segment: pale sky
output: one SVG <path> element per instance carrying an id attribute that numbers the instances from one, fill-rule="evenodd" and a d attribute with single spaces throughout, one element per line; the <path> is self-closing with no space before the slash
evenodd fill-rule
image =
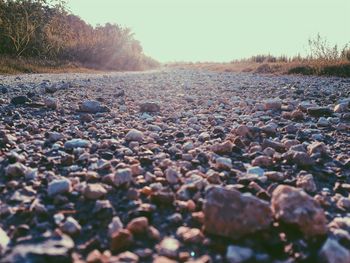
<path id="1" fill-rule="evenodd" d="M 68 5 L 71 11 L 93 25 L 109 22 L 130 27 L 135 34 L 135 38 L 140 41 L 144 49 L 144 53 L 151 56 L 161 62 L 182 61 L 229 61 L 258 54 L 289 55 L 306 54 L 308 39 L 319 33 L 326 38 L 333 44 L 343 45 L 350 42 L 350 0 L 68 0 Z"/>

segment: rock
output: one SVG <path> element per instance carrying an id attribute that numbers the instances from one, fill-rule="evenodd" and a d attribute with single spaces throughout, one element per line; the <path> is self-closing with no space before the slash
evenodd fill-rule
<path id="1" fill-rule="evenodd" d="M 264 169 L 260 168 L 262 167 L 256 166 L 251 166 L 253 167 L 249 167 L 247 170 L 247 174 L 255 174 L 261 177 L 262 176 L 264 175 Z"/>
<path id="2" fill-rule="evenodd" d="M 128 223 L 127 228 L 132 234 L 136 235 L 143 234 L 147 232 L 149 226 L 148 221 L 149 220 L 145 217 L 139 217 L 134 219 Z"/>
<path id="3" fill-rule="evenodd" d="M 339 244 L 337 240 L 330 238 L 328 238 L 324 244 L 319 252 L 319 262 L 330 263 L 349 263 L 350 261 L 350 253 L 348 249 Z"/>
<path id="4" fill-rule="evenodd" d="M 307 149 L 310 156 L 311 155 L 317 153 L 321 154 L 322 155 L 327 155 L 328 150 L 327 149 L 326 145 L 322 142 L 313 142 L 312 144 L 308 145 Z"/>
<path id="5" fill-rule="evenodd" d="M 233 144 L 231 141 L 225 141 L 225 142 L 217 144 L 214 144 L 211 148 L 212 151 L 218 154 L 222 155 L 226 154 L 230 154 L 232 152 Z"/>
<path id="6" fill-rule="evenodd" d="M 74 246 L 73 240 L 69 237 L 65 235 L 60 236 L 40 237 L 35 238 L 27 239 L 17 243 L 1 260 L 1 262 L 6 263 L 13 263 L 36 262 L 71 262 L 71 257 L 70 253 Z"/>
<path id="7" fill-rule="evenodd" d="M 267 177 L 269 180 L 277 182 L 282 182 L 285 178 L 284 174 L 280 172 L 272 171 L 267 171 L 269 172 L 264 172 L 264 174 L 263 175 Z"/>
<path id="8" fill-rule="evenodd" d="M 264 102 L 264 109 L 267 110 L 280 110 L 282 106 L 282 104 L 281 100 L 277 99 L 270 99 Z"/>
<path id="9" fill-rule="evenodd" d="M 226 259 L 228 263 L 240 263 L 245 262 L 252 258 L 254 253 L 252 249 L 244 247 L 232 245 L 229 245 L 227 249 L 226 255 Z"/>
<path id="10" fill-rule="evenodd" d="M 218 169 L 221 169 L 228 170 L 232 168 L 232 163 L 231 159 L 222 157 L 220 157 L 215 160 L 216 161 L 216 165 Z"/>
<path id="11" fill-rule="evenodd" d="M 21 177 L 25 175 L 28 169 L 28 167 L 27 167 L 21 163 L 17 162 L 16 163 L 8 165 L 5 169 L 5 175 L 9 177 Z"/>
<path id="12" fill-rule="evenodd" d="M 346 102 L 338 104 L 334 107 L 334 112 L 337 113 L 343 113 L 348 111 L 349 109 L 349 103 L 344 103 Z"/>
<path id="13" fill-rule="evenodd" d="M 320 235 L 324 235 L 327 231 L 326 222 L 327 222 L 325 214 L 323 210 L 320 206 L 315 200 L 302 190 L 290 186 L 284 185 L 280 185 L 272 192 L 271 206 L 274 216 L 276 219 L 288 224 L 296 225 L 300 230 L 306 237 L 310 237 Z"/>
<path id="14" fill-rule="evenodd" d="M 256 157 L 252 162 L 253 167 L 254 166 L 258 166 L 269 167 L 273 165 L 273 162 L 271 157 L 265 156 L 260 156 Z"/>
<path id="15" fill-rule="evenodd" d="M 315 162 L 307 153 L 298 151 L 294 151 L 296 152 L 293 152 L 291 156 L 292 156 L 292 162 L 298 165 L 298 166 L 305 167 L 312 166 Z"/>
<path id="16" fill-rule="evenodd" d="M 193 228 L 185 227 L 181 226 L 183 227 L 179 227 L 176 233 L 185 243 L 199 244 L 203 244 L 202 243 L 205 238 L 201 230 L 197 228 Z"/>
<path id="17" fill-rule="evenodd" d="M 245 195 L 234 189 L 227 189 L 223 187 L 215 186 L 208 190 L 204 203 L 203 211 L 204 213 L 204 226 L 206 231 L 210 233 L 236 239 L 238 239 L 248 234 L 256 233 L 256 231 L 268 229 L 272 221 L 272 214 L 268 203 L 250 195 Z"/>
<path id="18" fill-rule="evenodd" d="M 64 137 L 64 135 L 58 132 L 49 132 L 48 136 L 48 140 L 51 142 L 56 142 L 63 139 Z"/>
<path id="19" fill-rule="evenodd" d="M 252 135 L 249 128 L 245 125 L 242 125 L 238 126 L 235 130 L 235 132 L 238 136 L 243 137 L 251 137 Z"/>
<path id="20" fill-rule="evenodd" d="M 59 107 L 59 101 L 57 99 L 53 98 L 45 98 L 44 101 L 45 105 L 47 108 L 55 110 L 56 109 Z"/>
<path id="21" fill-rule="evenodd" d="M 93 100 L 86 100 L 88 101 L 84 101 L 80 106 L 80 111 L 90 113 L 97 113 L 101 111 L 103 111 L 103 109 L 100 104 L 100 102 Z"/>
<path id="22" fill-rule="evenodd" d="M 88 140 L 80 139 L 72 139 L 70 140 L 65 142 L 64 146 L 66 149 L 83 148 L 87 148 L 91 146 L 90 142 Z"/>
<path id="23" fill-rule="evenodd" d="M 72 217 L 68 217 L 63 225 L 62 224 L 61 230 L 65 233 L 72 236 L 80 233 L 81 229 L 81 227 L 79 223 Z"/>
<path id="24" fill-rule="evenodd" d="M 114 175 L 114 184 L 117 186 L 128 185 L 133 182 L 132 171 L 130 168 L 123 168 L 117 170 Z"/>
<path id="25" fill-rule="evenodd" d="M 140 104 L 140 112 L 159 112 L 160 110 L 160 105 L 155 102 L 145 102 Z"/>
<path id="26" fill-rule="evenodd" d="M 317 188 L 313 177 L 312 174 L 301 174 L 303 175 L 298 175 L 296 185 L 297 187 L 301 188 L 307 192 L 312 193 L 316 192 Z"/>
<path id="27" fill-rule="evenodd" d="M 0 229 L 0 256 L 5 252 L 10 242 L 10 239 L 5 231 L 1 228 Z"/>
<path id="28" fill-rule="evenodd" d="M 48 186 L 48 195 L 52 197 L 53 196 L 70 192 L 71 188 L 71 181 L 65 178 L 61 178 L 63 179 L 56 179 L 50 182 Z"/>
<path id="29" fill-rule="evenodd" d="M 128 248 L 133 244 L 133 237 L 130 231 L 126 229 L 121 229 L 112 234 L 110 247 L 111 251 L 115 253 Z"/>
<path id="30" fill-rule="evenodd" d="M 30 99 L 26 96 L 22 95 L 20 96 L 16 96 L 11 99 L 11 104 L 18 105 L 22 105 L 26 103 L 26 102 L 30 102 Z"/>
<path id="31" fill-rule="evenodd" d="M 107 194 L 107 190 L 100 184 L 96 183 L 94 184 L 89 184 L 85 187 L 84 192 L 84 197 L 88 199 L 95 200 L 100 198 Z"/>
<path id="32" fill-rule="evenodd" d="M 118 216 L 116 216 L 112 218 L 111 222 L 108 226 L 108 232 L 110 238 L 113 234 L 114 233 L 118 232 L 120 230 L 124 228 L 123 224 Z"/>
<path id="33" fill-rule="evenodd" d="M 169 237 L 165 237 L 157 246 L 156 248 L 159 255 L 168 257 L 172 258 L 176 258 L 178 254 L 178 251 L 180 246 L 180 242 L 176 239 Z"/>
<path id="34" fill-rule="evenodd" d="M 130 130 L 126 135 L 125 138 L 127 141 L 136 141 L 140 142 L 144 140 L 143 139 L 144 136 L 142 132 L 135 129 Z"/>
<path id="35" fill-rule="evenodd" d="M 165 170 L 165 174 L 166 180 L 167 180 L 169 184 L 174 184 L 178 183 L 180 179 L 180 175 L 177 170 L 176 170 L 173 168 L 169 168 Z"/>
<path id="36" fill-rule="evenodd" d="M 58 89 L 57 88 L 56 86 L 52 85 L 50 86 L 45 86 L 45 92 L 51 94 L 55 93 Z"/>
<path id="37" fill-rule="evenodd" d="M 88 122 L 86 123 L 92 122 L 94 118 L 93 117 L 91 114 L 87 113 L 82 113 L 80 116 L 80 120 L 83 122 Z"/>
<path id="38" fill-rule="evenodd" d="M 129 251 L 125 251 L 127 252 L 120 253 L 117 257 L 115 262 L 126 263 L 138 263 L 139 261 L 139 257 L 135 254 Z"/>
<path id="39" fill-rule="evenodd" d="M 310 107 L 307 109 L 307 113 L 311 116 L 316 117 L 326 117 L 331 116 L 333 112 L 330 108 L 326 107 Z"/>

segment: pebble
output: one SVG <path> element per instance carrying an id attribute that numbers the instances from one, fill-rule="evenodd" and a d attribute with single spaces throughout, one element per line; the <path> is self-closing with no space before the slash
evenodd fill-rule
<path id="1" fill-rule="evenodd" d="M 214 186 L 209 189 L 205 199 L 203 210 L 204 214 L 204 223 L 205 231 L 214 234 L 236 239 L 238 239 L 246 235 L 254 233 L 260 230 L 268 229 L 272 221 L 272 214 L 268 203 L 250 195 L 244 195 L 233 189 L 225 189 L 224 187 Z"/>
<path id="2" fill-rule="evenodd" d="M 89 184 L 85 187 L 84 192 L 84 194 L 85 198 L 93 200 L 99 199 L 107 194 L 107 190 L 100 184 L 96 183 L 94 184 Z"/>
<path id="3" fill-rule="evenodd" d="M 71 236 L 73 236 L 79 234 L 81 230 L 81 227 L 79 223 L 72 217 L 68 217 L 63 225 L 62 224 L 61 230 L 65 233 Z"/>
<path id="4" fill-rule="evenodd" d="M 5 252 L 10 242 L 10 239 L 5 231 L 1 228 L 0 229 L 0 256 Z"/>
<path id="5" fill-rule="evenodd" d="M 254 253 L 252 249 L 245 247 L 237 246 L 233 245 L 229 245 L 227 249 L 226 255 L 226 259 L 228 263 L 239 263 L 246 262 L 252 258 Z"/>
<path id="6" fill-rule="evenodd" d="M 127 228 L 132 234 L 137 235 L 143 234 L 146 233 L 149 227 L 148 219 L 145 217 L 139 217 L 134 219 L 128 223 Z"/>
<path id="7" fill-rule="evenodd" d="M 316 201 L 310 196 L 302 190 L 290 186 L 284 185 L 280 185 L 272 192 L 271 206 L 274 216 L 276 219 L 288 224 L 296 225 L 305 236 L 309 237 L 326 234 L 327 228 L 326 224 L 327 220 L 324 211 Z"/>
<path id="8" fill-rule="evenodd" d="M 53 196 L 70 192 L 71 188 L 71 181 L 65 178 L 61 178 L 63 179 L 56 179 L 52 181 L 48 184 L 48 190 L 47 188 L 48 194 L 48 195 L 52 197 Z"/>
<path id="9" fill-rule="evenodd" d="M 114 177 L 114 183 L 116 186 L 129 185 L 133 180 L 132 174 L 132 170 L 129 168 L 122 168 L 124 169 L 119 169 L 115 172 Z"/>
<path id="10" fill-rule="evenodd" d="M 339 244 L 340 243 L 336 240 L 331 238 L 328 238 L 324 244 L 319 252 L 319 260 L 323 262 L 330 263 L 349 263 L 350 261 L 350 251 L 346 248 Z"/>
<path id="11" fill-rule="evenodd" d="M 30 101 L 28 97 L 26 96 L 20 95 L 22 96 L 16 96 L 11 99 L 11 103 L 15 105 L 21 105 L 25 104 L 25 103 Z"/>
<path id="12" fill-rule="evenodd" d="M 66 149 L 83 148 L 87 148 L 91 146 L 90 142 L 88 140 L 80 139 L 72 139 L 65 142 L 64 146 Z"/>
<path id="13" fill-rule="evenodd" d="M 49 98 L 45 98 L 44 101 L 46 107 L 53 110 L 58 109 L 59 105 L 59 101 L 57 99 L 48 97 Z"/>
<path id="14" fill-rule="evenodd" d="M 21 163 L 17 162 L 16 163 L 8 165 L 5 169 L 5 175 L 9 177 L 20 177 L 25 175 L 28 169 L 26 166 Z"/>
<path id="15" fill-rule="evenodd" d="M 159 112 L 160 110 L 160 105 L 158 103 L 154 102 L 145 102 L 140 104 L 140 112 Z"/>
<path id="16" fill-rule="evenodd" d="M 101 108 L 100 102 L 93 100 L 89 100 L 82 102 L 82 104 L 80 106 L 80 111 L 90 113 L 97 113 L 101 111 L 102 111 L 102 106 Z"/>
<path id="17" fill-rule="evenodd" d="M 176 239 L 169 237 L 165 237 L 159 244 L 156 248 L 159 255 L 168 257 L 172 258 L 176 258 L 178 254 L 178 251 L 180 247 L 180 242 Z"/>
<path id="18" fill-rule="evenodd" d="M 128 141 L 135 141 L 142 142 L 144 138 L 144 136 L 142 132 L 138 130 L 134 129 L 131 130 L 126 134 L 125 139 Z"/>

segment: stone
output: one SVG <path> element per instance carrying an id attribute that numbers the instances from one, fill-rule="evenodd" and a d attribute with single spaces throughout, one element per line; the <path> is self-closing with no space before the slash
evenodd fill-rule
<path id="1" fill-rule="evenodd" d="M 328 150 L 327 149 L 326 145 L 322 142 L 313 142 L 312 144 L 308 145 L 307 150 L 308 150 L 308 154 L 311 155 L 317 153 L 321 154 L 322 155 L 327 155 Z"/>
<path id="2" fill-rule="evenodd" d="M 245 125 L 242 125 L 238 126 L 235 130 L 235 132 L 238 136 L 243 137 L 251 137 L 252 135 L 249 128 Z"/>
<path id="3" fill-rule="evenodd" d="M 343 113 L 349 111 L 349 103 L 344 103 L 346 102 L 338 104 L 334 107 L 334 112 L 337 113 Z"/>
<path id="4" fill-rule="evenodd" d="M 5 252 L 10 242 L 10 239 L 5 231 L 0 227 L 0 256 Z"/>
<path id="5" fill-rule="evenodd" d="M 253 250 L 249 248 L 238 246 L 233 245 L 229 245 L 227 249 L 226 255 L 226 259 L 228 263 L 240 263 L 245 262 L 252 258 L 254 254 Z"/>
<path id="6" fill-rule="evenodd" d="M 5 175 L 9 177 L 21 177 L 25 175 L 28 169 L 28 167 L 27 167 L 21 163 L 17 162 L 16 163 L 8 165 L 5 169 Z"/>
<path id="7" fill-rule="evenodd" d="M 350 251 L 346 248 L 339 244 L 337 240 L 330 238 L 329 237 L 323 245 L 319 252 L 319 262 L 330 263 L 349 263 L 350 261 Z"/>
<path id="8" fill-rule="evenodd" d="M 172 258 L 176 258 L 178 254 L 178 251 L 180 247 L 180 242 L 176 239 L 169 237 L 165 237 L 157 246 L 156 248 L 159 255 L 168 257 Z"/>
<path id="9" fill-rule="evenodd" d="M 81 230 L 81 227 L 79 223 L 72 217 L 68 217 L 63 225 L 62 224 L 61 230 L 65 233 L 71 236 L 73 236 L 79 234 Z"/>
<path id="10" fill-rule="evenodd" d="M 169 184 L 175 184 L 179 182 L 180 180 L 180 175 L 178 171 L 176 169 L 172 168 L 169 168 L 165 170 L 165 174 L 166 180 L 167 180 Z"/>
<path id="11" fill-rule="evenodd" d="M 133 237 L 130 231 L 126 229 L 121 229 L 112 234 L 110 247 L 111 251 L 115 253 L 129 248 L 133 243 L 134 242 Z"/>
<path id="12" fill-rule="evenodd" d="M 265 171 L 263 175 L 267 177 L 269 180 L 277 182 L 281 182 L 285 179 L 285 175 L 283 173 L 275 171 L 267 171 L 266 173 Z"/>
<path id="13" fill-rule="evenodd" d="M 312 166 L 315 162 L 307 153 L 298 151 L 294 151 L 291 156 L 292 158 L 292 162 L 293 162 L 299 166 L 304 167 Z"/>
<path id="14" fill-rule="evenodd" d="M 303 174 L 297 176 L 296 186 L 300 188 L 301 188 L 307 192 L 312 193 L 316 192 L 317 188 L 313 177 L 312 174 Z"/>
<path id="15" fill-rule="evenodd" d="M 116 217 L 113 217 L 109 225 L 108 226 L 108 234 L 110 238 L 114 233 L 115 233 L 124 228 L 123 224 L 118 216 L 114 216 Z"/>
<path id="16" fill-rule="evenodd" d="M 51 142 L 56 142 L 62 140 L 64 137 L 64 135 L 58 132 L 49 132 L 48 136 L 48 140 Z"/>
<path id="17" fill-rule="evenodd" d="M 281 100 L 277 99 L 269 99 L 264 102 L 264 109 L 267 110 L 280 110 L 282 106 L 282 104 Z"/>
<path id="18" fill-rule="evenodd" d="M 120 253 L 117 257 L 115 262 L 128 263 L 138 263 L 139 261 L 139 257 L 135 254 L 129 251 L 125 251 L 127 252 Z"/>
<path id="19" fill-rule="evenodd" d="M 333 113 L 333 112 L 330 108 L 326 107 L 309 107 L 307 110 L 307 112 L 310 116 L 315 117 L 328 117 L 332 115 Z"/>
<path id="20" fill-rule="evenodd" d="M 51 197 L 56 196 L 54 195 L 69 193 L 71 189 L 71 181 L 65 178 L 61 178 L 63 179 L 56 179 L 52 181 L 48 184 L 48 195 Z"/>
<path id="21" fill-rule="evenodd" d="M 54 98 L 48 97 L 49 98 L 45 98 L 44 101 L 45 106 L 50 109 L 54 110 L 58 108 L 59 106 L 59 102 L 58 100 Z"/>
<path id="22" fill-rule="evenodd" d="M 22 105 L 26 103 L 26 102 L 30 102 L 30 99 L 26 96 L 22 95 L 20 96 L 16 96 L 11 99 L 11 104 L 18 105 Z"/>
<path id="23" fill-rule="evenodd" d="M 232 142 L 230 141 L 226 141 L 222 143 L 214 144 L 211 148 L 211 150 L 216 153 L 222 155 L 226 154 L 230 154 L 232 151 L 233 146 L 234 146 Z"/>
<path id="24" fill-rule="evenodd" d="M 45 92 L 51 94 L 55 93 L 58 89 L 56 86 L 52 85 L 48 86 L 45 86 Z"/>
<path id="25" fill-rule="evenodd" d="M 80 139 L 72 139 L 65 142 L 64 146 L 66 149 L 83 148 L 87 148 L 91 146 L 90 142 L 88 140 Z"/>
<path id="26" fill-rule="evenodd" d="M 132 174 L 132 170 L 129 168 L 120 168 L 122 169 L 117 169 L 117 170 L 114 175 L 114 183 L 116 186 L 120 186 L 127 185 L 131 184 L 133 180 Z"/>
<path id="27" fill-rule="evenodd" d="M 222 157 L 220 157 L 215 160 L 216 161 L 216 165 L 218 169 L 221 169 L 228 170 L 232 168 L 232 163 L 231 159 Z"/>
<path id="28" fill-rule="evenodd" d="M 85 187 L 84 192 L 84 197 L 88 199 L 94 200 L 99 199 L 106 195 L 107 194 L 107 190 L 100 184 L 96 183 L 92 184 L 89 184 Z"/>
<path id="29" fill-rule="evenodd" d="M 103 109 L 100 104 L 100 102 L 93 100 L 86 100 L 88 101 L 84 101 L 80 106 L 80 111 L 90 113 L 97 113 L 102 111 Z"/>
<path id="30" fill-rule="evenodd" d="M 234 189 L 228 189 L 218 186 L 214 186 L 208 190 L 205 198 L 203 210 L 204 214 L 204 227 L 206 232 L 235 239 L 238 239 L 246 235 L 254 233 L 261 230 L 265 230 L 269 228 L 272 222 L 272 214 L 268 203 L 253 196 L 246 194 L 242 194 L 238 191 Z"/>
<path id="31" fill-rule="evenodd" d="M 297 226 L 306 237 L 310 237 L 320 235 L 324 235 L 327 231 L 327 225 L 326 227 L 327 220 L 324 211 L 316 201 L 304 191 L 300 189 L 285 185 L 280 185 L 272 192 L 271 208 L 276 219 L 285 223 Z"/>
<path id="32" fill-rule="evenodd" d="M 137 235 L 143 234 L 147 232 L 149 226 L 148 219 L 145 217 L 137 217 L 139 218 L 135 218 L 128 223 L 127 228 L 132 234 Z"/>
<path id="33" fill-rule="evenodd" d="M 138 130 L 134 129 L 131 130 L 126 134 L 125 139 L 128 141 L 136 141 L 140 142 L 143 141 L 144 136 L 142 132 Z"/>
<path id="34" fill-rule="evenodd" d="M 260 168 L 262 167 L 256 166 L 251 166 L 253 167 L 249 167 L 247 170 L 247 174 L 255 174 L 261 177 L 262 176 L 264 175 L 264 169 Z"/>
<path id="35" fill-rule="evenodd" d="M 154 102 L 145 102 L 140 104 L 140 112 L 159 112 L 160 110 L 160 105 L 158 103 Z"/>
<path id="36" fill-rule="evenodd" d="M 259 156 L 255 158 L 252 162 L 252 166 L 258 166 L 269 167 L 273 165 L 273 162 L 271 157 L 265 156 L 261 155 L 263 156 Z"/>

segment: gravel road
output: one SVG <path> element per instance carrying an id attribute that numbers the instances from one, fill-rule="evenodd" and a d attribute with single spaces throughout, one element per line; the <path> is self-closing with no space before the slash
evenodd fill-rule
<path id="1" fill-rule="evenodd" d="M 124 262 L 190 262 L 194 263 L 221 262 L 272 262 L 276 263 L 309 262 L 350 263 L 350 80 L 339 78 L 258 75 L 243 73 L 223 73 L 178 69 L 163 69 L 145 72 L 93 74 L 55 74 L 0 76 L 0 262 L 87 262 L 91 263 Z"/>

